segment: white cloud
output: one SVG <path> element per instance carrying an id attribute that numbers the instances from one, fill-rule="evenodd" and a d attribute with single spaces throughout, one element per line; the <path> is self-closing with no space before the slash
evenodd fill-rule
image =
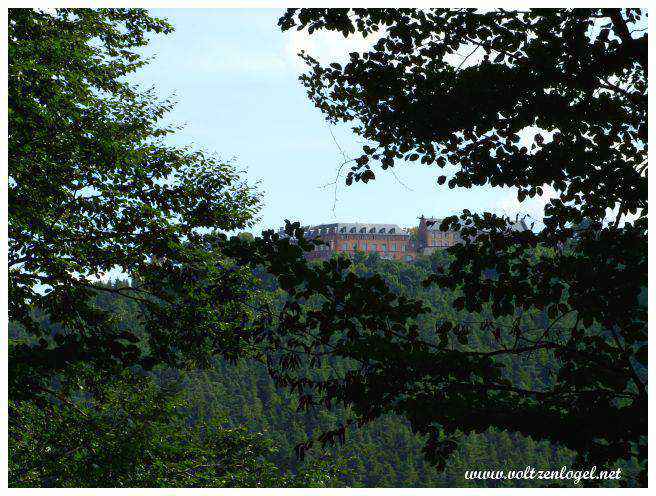
<path id="1" fill-rule="evenodd" d="M 343 62 L 347 61 L 351 52 L 357 52 L 362 53 L 370 50 L 373 45 L 385 34 L 384 30 L 369 35 L 365 38 L 358 30 L 346 38 L 339 32 L 325 31 L 316 31 L 311 35 L 305 30 L 300 31 L 292 30 L 284 33 L 286 38 L 285 49 L 285 57 L 298 71 L 304 71 L 306 67 L 302 60 L 296 55 L 303 50 L 325 65 L 332 62 Z M 459 51 L 445 56 L 445 61 L 457 68 L 462 62 L 462 68 L 475 65 L 481 62 L 485 53 L 483 49 L 473 50 L 476 45 L 463 45 Z"/>
<path id="2" fill-rule="evenodd" d="M 304 72 L 307 68 L 303 61 L 298 57 L 298 53 L 303 50 L 324 64 L 335 62 L 345 63 L 349 58 L 349 54 L 355 51 L 361 53 L 369 50 L 379 39 L 381 35 L 371 35 L 365 38 L 358 32 L 353 34 L 346 38 L 340 33 L 324 31 L 318 31 L 310 35 L 305 31 L 298 31 L 294 30 L 283 33 L 284 43 L 281 50 L 266 50 L 262 53 L 245 52 L 242 47 L 220 45 L 210 37 L 201 38 L 197 41 L 193 51 L 196 55 L 190 54 L 185 60 L 185 64 L 205 73 L 234 72 L 261 73 L 287 72 L 291 70 L 296 73 Z"/>
<path id="3" fill-rule="evenodd" d="M 306 30 L 299 31 L 292 30 L 285 33 L 286 39 L 284 49 L 284 56 L 288 63 L 292 65 L 299 71 L 304 71 L 307 67 L 297 54 L 303 50 L 323 64 L 334 62 L 344 62 L 348 60 L 351 52 L 362 53 L 369 50 L 381 37 L 380 33 L 372 34 L 364 38 L 359 32 L 349 35 L 346 39 L 340 32 L 324 31 L 317 31 L 310 35 Z"/>
<path id="4" fill-rule="evenodd" d="M 523 202 L 519 202 L 517 195 L 517 188 L 504 188 L 506 191 L 493 206 L 493 211 L 498 214 L 506 215 L 514 219 L 516 215 L 522 216 L 527 215 L 527 225 L 534 221 L 537 228 L 541 225 L 544 217 L 544 208 L 551 199 L 559 196 L 557 192 L 550 186 L 546 184 L 542 186 L 543 192 L 542 196 L 537 195 L 533 198 L 527 197 Z"/>
<path id="5" fill-rule="evenodd" d="M 462 45 L 457 52 L 446 54 L 443 60 L 454 67 L 459 68 L 457 67 L 464 68 L 480 64 L 483 60 L 486 51 L 481 47 L 473 44 Z"/>
<path id="6" fill-rule="evenodd" d="M 221 50 L 220 49 L 203 51 L 206 55 L 198 58 L 194 59 L 194 69 L 208 74 L 231 72 L 239 72 L 254 73 L 283 71 L 286 66 L 285 60 L 281 57 L 262 55 L 248 54 L 246 55 L 238 50 Z M 211 56 L 207 55 L 209 52 Z"/>
<path id="7" fill-rule="evenodd" d="M 513 220 L 518 213 L 520 218 L 527 214 L 527 225 L 535 221 L 535 226 L 539 228 L 543 226 L 544 208 L 551 199 L 559 197 L 559 195 L 550 185 L 542 185 L 543 195 L 532 198 L 527 197 L 523 202 L 519 202 L 517 195 L 517 188 L 504 188 L 505 194 L 499 198 L 498 202 L 493 206 L 492 211 L 499 215 L 507 215 Z M 611 209 L 606 210 L 605 224 L 611 224 L 615 222 L 618 213 L 619 205 Z M 626 214 L 621 217 L 619 224 L 620 227 L 629 222 L 633 223 L 640 215 L 640 211 L 633 214 Z"/>

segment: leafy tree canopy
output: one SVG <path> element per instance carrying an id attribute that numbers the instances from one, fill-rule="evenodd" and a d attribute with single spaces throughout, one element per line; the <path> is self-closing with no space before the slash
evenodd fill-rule
<path id="1" fill-rule="evenodd" d="M 243 351 L 244 322 L 249 320 L 253 274 L 237 267 L 218 249 L 227 232 L 251 225 L 259 207 L 259 195 L 242 180 L 234 165 L 190 148 L 170 146 L 166 139 L 176 128 L 163 126 L 160 119 L 172 108 L 172 101 L 158 101 L 154 89 L 144 91 L 129 82 L 129 76 L 146 62 L 138 52 L 150 35 L 170 33 L 172 26 L 140 9 L 59 9 L 53 10 L 9 9 L 9 170 L 9 317 L 12 323 L 9 357 L 11 484 L 20 486 L 265 485 L 288 484 L 277 468 L 260 460 L 272 448 L 257 436 L 212 425 L 184 430 L 175 396 L 155 384 L 144 371 L 158 364 L 178 366 L 204 365 L 217 353 L 233 359 Z M 96 281 L 113 270 L 132 280 L 103 285 Z M 116 297 L 111 306 L 98 304 L 102 295 Z"/>
<path id="2" fill-rule="evenodd" d="M 248 275 L 231 265 L 214 247 L 226 236 L 222 233 L 251 225 L 258 208 L 259 195 L 241 180 L 235 166 L 189 148 L 171 146 L 165 140 L 176 128 L 161 126 L 161 118 L 172 108 L 172 101 L 157 101 L 154 89 L 143 91 L 129 82 L 128 76 L 147 62 L 138 54 L 150 34 L 171 32 L 171 26 L 139 9 L 58 9 L 54 12 L 14 8 L 9 15 L 9 318 L 21 324 L 40 345 L 34 349 L 35 340 L 12 349 L 15 378 L 22 363 L 45 370 L 58 370 L 78 360 L 93 361 L 105 368 L 140 363 L 146 367 L 158 362 L 201 362 L 214 351 L 237 352 L 238 345 L 229 336 L 247 316 L 242 301 L 247 298 Z M 89 304 L 90 298 L 98 290 L 109 291 L 139 302 L 144 311 L 142 324 L 149 332 L 139 334 L 136 329 L 117 329 L 111 315 Z M 112 270 L 132 277 L 132 285 L 99 287 L 92 282 Z M 43 327 L 34 319 L 33 307 L 44 313 L 63 330 L 53 336 L 43 336 Z"/>
<path id="3" fill-rule="evenodd" d="M 332 30 L 347 35 L 357 30 L 365 36 L 380 32 L 381 38 L 367 54 L 352 53 L 346 66 L 335 63 L 323 67 L 309 54 L 302 54 L 311 70 L 301 77 L 311 99 L 330 121 L 354 122 L 354 132 L 376 145 L 365 145 L 347 180 L 371 179 L 372 162 L 380 160 L 383 170 L 403 159 L 443 167 L 449 162 L 458 167 L 448 184 L 452 188 L 487 184 L 518 187 L 520 200 L 540 193 L 545 184 L 562 193 L 546 212 L 557 222 L 604 217 L 606 209 L 622 204 L 622 213 L 646 209 L 646 191 L 647 89 L 647 43 L 646 14 L 639 10 L 533 10 L 521 12 L 498 9 L 486 12 L 469 9 L 442 10 L 374 9 L 306 9 L 290 11 L 278 22 L 283 29 Z M 524 145 L 521 132 L 537 128 L 538 132 Z M 453 62 L 455 53 L 467 54 L 456 68 Z M 468 63 L 465 59 L 479 55 L 479 63 Z"/>
<path id="4" fill-rule="evenodd" d="M 440 176 L 438 182 L 453 188 L 485 185 L 517 187 L 519 201 L 542 194 L 548 185 L 556 192 L 545 208 L 544 227 L 538 232 L 509 230 L 509 219 L 467 211 L 445 220 L 440 227 L 460 230 L 466 242 L 449 249 L 450 260 L 424 282 L 455 291 L 452 306 L 457 313 L 436 326 L 433 339 L 415 340 L 410 328 L 372 321 L 370 331 L 331 331 L 352 328 L 351 315 L 338 311 L 317 325 L 324 332 L 316 346 L 330 344 L 358 364 L 350 375 L 316 386 L 327 395 L 354 404 L 364 419 L 391 410 L 405 414 L 417 430 L 432 434 L 426 449 L 442 462 L 455 446 L 451 435 L 495 426 L 557 441 L 579 452 L 579 464 L 604 464 L 621 457 L 646 460 L 647 396 L 646 390 L 647 316 L 643 295 L 647 284 L 647 53 L 646 12 L 635 9 L 569 9 L 524 11 L 455 9 L 290 9 L 278 22 L 283 30 L 331 31 L 381 36 L 368 53 L 351 53 L 348 63 L 323 65 L 309 54 L 301 54 L 310 69 L 301 78 L 310 98 L 330 122 L 351 122 L 355 133 L 366 140 L 345 182 L 374 180 L 376 163 L 384 170 L 406 161 L 441 167 L 452 166 L 452 177 Z M 502 357 L 530 357 L 541 349 L 554 354 L 560 365 L 549 386 L 535 390 L 521 388 L 504 375 Z M 331 309 L 357 304 L 353 294 L 329 285 L 323 291 Z M 489 331 L 497 346 L 484 351 L 471 342 L 473 328 Z M 389 308 L 381 294 L 379 315 L 386 320 Z M 611 222 L 604 221 L 609 209 L 616 209 Z M 633 214 L 634 221 L 620 223 L 625 214 Z M 412 318 L 419 318 L 425 310 L 418 306 Z M 477 311 L 483 319 L 467 317 Z"/>

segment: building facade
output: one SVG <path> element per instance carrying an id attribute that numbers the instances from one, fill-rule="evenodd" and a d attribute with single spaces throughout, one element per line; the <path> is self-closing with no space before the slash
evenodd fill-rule
<path id="1" fill-rule="evenodd" d="M 406 261 L 413 261 L 420 255 L 429 255 L 437 250 L 442 250 L 462 242 L 462 238 L 457 230 L 441 231 L 440 226 L 442 219 L 432 218 L 427 218 L 422 215 L 419 219 L 416 238 L 412 236 L 409 231 L 394 224 L 348 223 L 337 223 L 323 224 L 303 227 L 304 232 L 307 239 L 320 239 L 326 243 L 315 247 L 313 251 L 306 253 L 306 257 L 311 260 L 328 260 L 335 254 L 342 254 L 352 255 L 357 252 L 368 253 L 377 253 L 383 259 Z M 528 230 L 525 221 L 521 220 L 513 224 L 512 228 L 518 231 Z"/>
<path id="2" fill-rule="evenodd" d="M 442 219 L 432 218 L 427 218 L 422 215 L 419 219 L 418 234 L 418 251 L 423 254 L 430 254 L 437 250 L 447 248 L 463 241 L 458 231 L 441 231 L 439 228 Z"/>
<path id="3" fill-rule="evenodd" d="M 422 215 L 419 220 L 418 235 L 418 244 L 417 248 L 418 252 L 427 255 L 432 253 L 436 250 L 447 248 L 463 241 L 458 231 L 449 230 L 447 231 L 441 231 L 439 227 L 443 219 L 433 218 L 426 218 Z M 511 223 L 511 229 L 520 232 L 528 230 L 525 220 L 521 219 Z"/>
<path id="4" fill-rule="evenodd" d="M 310 259 L 329 259 L 335 253 L 343 253 L 351 255 L 357 252 L 370 253 L 378 253 L 381 258 L 392 260 L 413 261 L 417 256 L 409 233 L 404 229 L 394 224 L 346 223 L 334 223 L 303 227 L 307 239 L 315 239 L 319 238 L 327 244 L 317 247 L 306 255 Z"/>

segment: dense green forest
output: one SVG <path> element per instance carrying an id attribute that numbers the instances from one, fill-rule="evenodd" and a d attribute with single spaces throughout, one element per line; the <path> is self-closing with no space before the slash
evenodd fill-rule
<path id="1" fill-rule="evenodd" d="M 397 415 L 387 414 L 365 426 L 349 430 L 343 442 L 326 448 L 316 447 L 305 461 L 297 456 L 296 447 L 310 438 L 340 426 L 350 414 L 342 408 L 336 409 L 317 408 L 307 412 L 299 409 L 298 395 L 275 385 L 263 364 L 253 360 L 234 360 L 215 359 L 209 368 L 192 372 L 160 367 L 152 373 L 154 393 L 162 395 L 158 400 L 167 405 L 172 397 L 182 444 L 214 426 L 221 432 L 238 432 L 244 437 L 252 436 L 251 441 L 258 449 L 262 462 L 266 460 L 271 466 L 251 478 L 234 479 L 245 485 L 258 485 L 265 481 L 270 485 L 308 485 L 344 487 L 543 487 L 549 484 L 545 481 L 479 481 L 465 479 L 465 470 L 490 469 L 522 469 L 528 466 L 539 469 L 559 469 L 563 466 L 572 467 L 574 452 L 545 441 L 538 442 L 516 433 L 494 429 L 460 436 L 457 448 L 442 471 L 425 458 L 423 451 L 425 439 L 413 431 L 408 421 Z M 421 283 L 437 266 L 448 263 L 447 252 L 436 252 L 413 263 L 382 260 L 375 254 L 357 254 L 351 269 L 363 275 L 380 274 L 395 291 L 429 302 L 433 310 L 430 317 L 421 323 L 421 335 L 429 338 L 436 323 L 451 311 L 451 297 L 446 291 L 424 288 Z M 548 388 L 558 366 L 552 355 L 541 349 L 531 360 L 511 360 L 506 366 L 514 381 L 528 388 Z M 101 291 L 94 299 L 94 305 L 114 313 L 119 321 L 119 328 L 132 328 L 138 321 L 138 304 Z M 345 368 L 341 361 L 328 358 L 314 373 L 328 375 L 328 369 Z M 485 349 L 494 345 L 494 337 L 489 333 L 481 333 L 473 345 Z M 638 467 L 631 461 L 619 464 L 627 477 L 634 477 Z M 272 293 L 276 292 L 274 279 L 263 275 L 262 286 Z M 552 486 L 575 487 L 572 481 L 555 481 Z M 12 339 L 20 340 L 22 333 L 13 325 Z M 47 442 L 47 438 L 29 438 L 29 442 Z M 107 287 L 125 285 L 127 281 L 115 281 Z M 617 482 L 607 481 L 602 486 L 618 486 Z M 50 330 L 53 337 L 60 331 L 56 326 Z M 238 458 L 243 454 L 237 450 L 232 456 Z M 169 480 L 169 485 L 179 485 L 175 480 Z"/>

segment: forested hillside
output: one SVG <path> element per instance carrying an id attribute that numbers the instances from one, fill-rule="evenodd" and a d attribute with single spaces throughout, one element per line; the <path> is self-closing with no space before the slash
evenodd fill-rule
<path id="1" fill-rule="evenodd" d="M 480 433 L 461 436 L 457 449 L 448 461 L 445 471 L 440 471 L 426 459 L 422 450 L 425 439 L 412 431 L 408 422 L 398 415 L 388 414 L 364 427 L 348 431 L 344 443 L 325 450 L 317 448 L 311 456 L 325 458 L 336 465 L 337 472 L 331 482 L 333 486 L 359 487 L 543 487 L 549 483 L 542 481 L 479 481 L 465 480 L 465 471 L 490 468 L 511 470 L 530 466 L 540 469 L 559 469 L 563 466 L 571 467 L 574 460 L 572 452 L 544 441 L 540 442 L 512 433 L 490 429 Z M 213 416 L 226 417 L 231 426 L 247 426 L 252 431 L 265 433 L 279 450 L 271 457 L 277 466 L 295 471 L 300 463 L 296 455 L 296 445 L 342 424 L 349 414 L 340 409 L 335 412 L 322 408 L 309 412 L 299 411 L 297 395 L 275 387 L 264 366 L 254 362 L 239 362 L 234 365 L 220 360 L 211 370 L 189 374 L 183 380 L 189 405 L 190 422 L 211 420 Z M 441 321 L 451 310 L 452 297 L 445 291 L 424 288 L 422 282 L 437 266 L 446 264 L 448 257 L 446 252 L 436 252 L 430 257 L 425 257 L 412 264 L 382 260 L 375 255 L 357 254 L 352 270 L 362 274 L 380 273 L 394 290 L 429 302 L 434 312 L 420 324 L 423 337 L 431 336 L 436 321 Z M 545 350 L 540 350 L 532 360 L 508 360 L 508 370 L 512 371 L 514 381 L 529 389 L 547 387 L 554 377 L 558 362 Z M 493 345 L 494 337 L 490 332 L 477 335 L 473 346 L 486 348 Z M 326 376 L 329 368 L 340 368 L 340 362 L 328 359 L 322 367 Z M 622 468 L 636 475 L 636 466 L 632 463 L 621 463 Z M 561 481 L 552 485 L 574 487 L 573 482 Z M 617 482 L 605 482 L 604 486 L 617 486 Z"/>
<path id="2" fill-rule="evenodd" d="M 308 479 L 295 475 L 315 472 L 317 462 L 329 466 L 322 484 L 339 487 L 542 487 L 548 484 L 544 481 L 474 481 L 465 479 L 465 470 L 488 469 L 516 469 L 528 466 L 539 469 L 556 469 L 573 464 L 573 452 L 544 441 L 538 442 L 518 434 L 493 429 L 462 436 L 444 471 L 438 470 L 423 454 L 425 438 L 412 432 L 409 422 L 398 415 L 387 414 L 365 426 L 349 430 L 342 442 L 325 448 L 317 447 L 302 461 L 297 456 L 297 445 L 343 424 L 350 414 L 342 408 L 331 410 L 321 408 L 305 411 L 299 408 L 298 395 L 276 386 L 262 363 L 251 360 L 228 361 L 218 358 L 209 369 L 193 371 L 159 368 L 153 372 L 159 388 L 177 396 L 176 409 L 180 416 L 181 440 L 191 438 L 214 424 L 223 429 L 245 431 L 266 441 L 260 455 L 271 463 L 270 484 L 275 485 L 287 483 L 298 486 Z M 430 302 L 434 312 L 421 325 L 421 334 L 427 338 L 434 327 L 451 309 L 451 296 L 445 291 L 424 288 L 421 283 L 431 271 L 449 260 L 445 252 L 436 252 L 429 258 L 422 258 L 413 264 L 382 260 L 375 255 L 357 254 L 352 270 L 364 275 L 381 274 L 394 290 Z M 507 368 L 514 375 L 513 379 L 527 388 L 543 388 L 549 384 L 558 365 L 546 350 L 541 350 L 531 361 L 510 360 Z M 137 304 L 100 292 L 95 299 L 95 305 L 116 314 L 120 328 L 132 328 L 136 322 Z M 329 369 L 345 368 L 340 361 L 328 358 L 314 373 L 327 375 Z M 493 344 L 494 336 L 488 333 L 478 335 L 476 345 L 484 348 Z M 276 289 L 272 279 L 267 277 L 261 284 L 274 294 Z M 624 470 L 635 473 L 636 467 L 632 462 L 620 464 Z M 557 486 L 573 486 L 572 482 L 558 481 Z M 21 333 L 14 327 L 13 337 L 19 339 Z M 126 284 L 117 280 L 109 287 Z M 606 482 L 607 487 L 618 483 Z M 51 328 L 53 336 L 59 331 Z"/>

